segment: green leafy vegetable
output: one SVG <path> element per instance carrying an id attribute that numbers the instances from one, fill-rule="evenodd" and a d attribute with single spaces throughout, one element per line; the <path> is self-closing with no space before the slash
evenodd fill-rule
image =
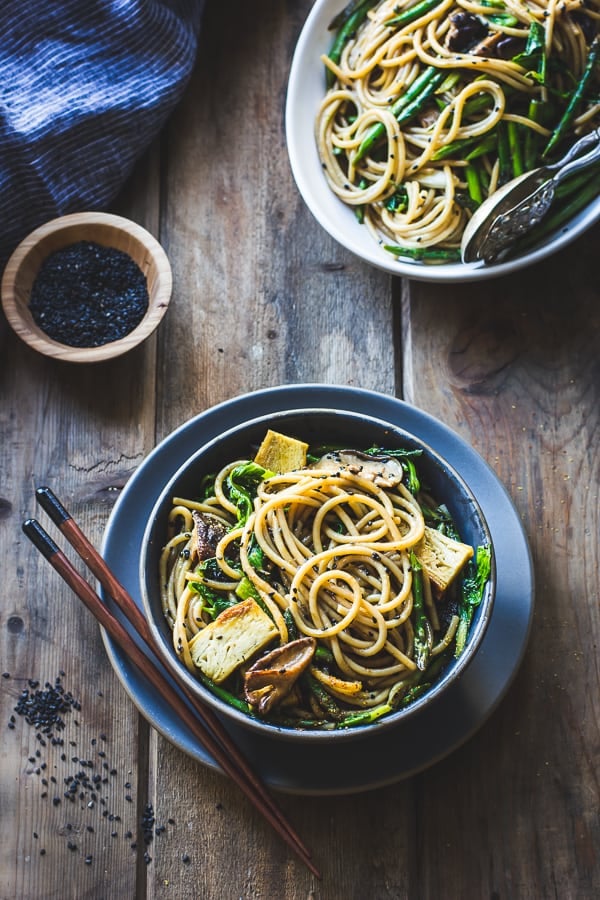
<path id="1" fill-rule="evenodd" d="M 451 515 L 448 509 L 444 504 L 440 504 L 439 506 L 433 509 L 422 505 L 421 507 L 424 518 L 427 525 L 434 528 L 438 531 L 455 540 L 460 541 L 461 539 Z"/>
<path id="2" fill-rule="evenodd" d="M 213 620 L 221 613 L 232 606 L 236 605 L 237 601 L 213 589 L 201 582 L 195 582 L 189 582 L 190 589 L 202 596 L 203 603 L 202 610 Z"/>
<path id="3" fill-rule="evenodd" d="M 226 479 L 226 486 L 230 498 L 237 508 L 238 512 L 238 525 L 244 525 L 253 511 L 253 501 L 256 495 L 258 485 L 267 478 L 272 477 L 274 473 L 252 462 L 248 462 L 235 467 Z"/>
<path id="4" fill-rule="evenodd" d="M 546 66 L 547 62 L 545 48 L 545 29 L 543 25 L 536 21 L 532 21 L 530 28 L 527 43 L 524 51 L 513 57 L 513 61 L 525 68 L 531 70 L 537 75 L 536 81 L 545 82 L 546 74 Z"/>
<path id="5" fill-rule="evenodd" d="M 455 644 L 455 657 L 458 658 L 464 650 L 469 630 L 475 610 L 482 600 L 485 587 L 491 573 L 491 548 L 485 545 L 477 547 L 475 558 L 468 562 L 462 584 L 459 611 L 459 624 L 457 630 Z"/>

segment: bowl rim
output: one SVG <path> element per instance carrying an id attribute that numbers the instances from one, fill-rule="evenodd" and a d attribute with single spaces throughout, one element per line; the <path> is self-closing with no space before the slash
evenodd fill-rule
<path id="1" fill-rule="evenodd" d="M 423 282 L 446 283 L 475 282 L 510 274 L 541 261 L 569 244 L 600 219 L 600 195 L 549 240 L 529 252 L 512 259 L 491 265 L 463 262 L 434 265 L 394 258 L 380 247 L 368 232 L 355 220 L 352 210 L 333 194 L 323 176 L 314 138 L 314 124 L 318 103 L 325 91 L 324 80 L 322 90 L 317 89 L 318 74 L 325 70 L 319 57 L 328 51 L 331 40 L 327 27 L 334 14 L 343 8 L 345 0 L 316 0 L 305 21 L 294 50 L 288 81 L 285 108 L 285 136 L 291 170 L 299 192 L 314 218 L 339 244 L 364 261 L 388 273 Z M 307 93 L 316 101 L 309 108 Z"/>
<path id="2" fill-rule="evenodd" d="M 350 410 L 321 407 L 304 407 L 296 409 L 287 409 L 252 417 L 227 429 L 201 446 L 173 473 L 156 498 L 144 529 L 138 568 L 138 577 L 142 606 L 159 656 L 168 670 L 178 675 L 188 689 L 222 716 L 256 733 L 293 742 L 346 741 L 368 736 L 375 729 L 380 730 L 396 726 L 419 713 L 425 706 L 437 701 L 462 675 L 479 649 L 491 620 L 495 597 L 496 574 L 495 557 L 493 551 L 491 573 L 476 619 L 472 624 L 464 653 L 449 664 L 442 676 L 431 689 L 404 709 L 397 710 L 369 725 L 353 728 L 325 730 L 296 729 L 273 724 L 242 712 L 224 702 L 193 676 L 176 656 L 166 623 L 162 615 L 158 620 L 154 613 L 146 576 L 153 535 L 163 506 L 167 504 L 177 483 L 199 460 L 222 442 L 259 425 L 277 428 L 277 422 L 283 419 L 317 414 L 322 416 L 331 415 L 374 424 L 377 428 L 393 432 L 395 440 L 399 442 L 406 439 L 422 448 L 436 466 L 456 484 L 474 512 L 488 544 L 492 546 L 491 532 L 480 504 L 465 480 L 450 463 L 428 444 L 402 427 L 371 415 Z M 155 573 L 155 587 L 159 581 Z"/>
<path id="3" fill-rule="evenodd" d="M 1 302 L 7 321 L 13 330 L 27 345 L 46 356 L 59 360 L 77 363 L 99 362 L 120 356 L 145 340 L 156 328 L 165 314 L 170 302 L 173 282 L 171 266 L 165 250 L 156 238 L 141 225 L 123 216 L 105 212 L 85 211 L 56 217 L 40 225 L 22 239 L 10 256 L 4 269 L 0 286 Z M 35 323 L 16 293 L 16 284 L 21 267 L 43 242 L 48 241 L 54 235 L 80 228 L 93 230 L 97 226 L 116 229 L 128 235 L 145 248 L 152 259 L 158 278 L 156 294 L 138 325 L 122 338 L 96 347 L 76 347 L 59 342 L 49 336 Z M 93 240 L 92 234 L 87 238 L 79 238 Z"/>

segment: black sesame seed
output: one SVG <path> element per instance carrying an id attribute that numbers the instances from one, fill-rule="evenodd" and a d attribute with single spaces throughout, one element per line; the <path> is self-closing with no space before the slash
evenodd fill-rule
<path id="1" fill-rule="evenodd" d="M 99 346 L 123 337 L 139 324 L 148 307 L 148 293 L 146 279 L 139 267 L 129 255 L 121 251 L 91 242 L 79 241 L 50 254 L 41 267 L 32 287 L 29 306 L 34 320 L 49 336 L 70 346 L 87 347 Z"/>

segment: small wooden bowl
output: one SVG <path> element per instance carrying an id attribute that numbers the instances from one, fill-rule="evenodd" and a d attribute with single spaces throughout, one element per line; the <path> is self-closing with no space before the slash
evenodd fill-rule
<path id="1" fill-rule="evenodd" d="M 167 310 L 172 290 L 172 276 L 170 264 L 165 252 L 156 239 L 138 224 L 117 215 L 97 212 L 84 212 L 59 217 L 37 228 L 19 244 L 8 261 L 2 278 L 1 289 L 2 305 L 8 322 L 19 337 L 32 348 L 45 355 L 69 362 L 97 362 L 116 357 L 130 350 L 148 337 L 156 328 Z M 148 309 L 138 326 L 124 337 L 97 347 L 73 347 L 50 338 L 34 321 L 29 308 L 31 289 L 41 265 L 50 254 L 78 241 L 89 241 L 125 252 L 134 260 L 146 278 L 149 297 Z"/>

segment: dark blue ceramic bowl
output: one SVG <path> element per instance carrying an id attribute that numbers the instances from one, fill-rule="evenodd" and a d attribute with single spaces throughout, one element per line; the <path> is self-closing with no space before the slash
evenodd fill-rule
<path id="1" fill-rule="evenodd" d="M 143 539 L 139 573 L 143 606 L 162 659 L 168 669 L 184 682 L 205 703 L 227 720 L 261 734 L 297 742 L 340 742 L 366 737 L 374 731 L 380 732 L 411 718 L 439 700 L 463 674 L 477 653 L 489 623 L 495 596 L 495 565 L 481 603 L 476 610 L 465 649 L 459 658 L 450 663 L 432 688 L 406 707 L 391 713 L 370 725 L 330 731 L 313 731 L 282 727 L 248 716 L 225 703 L 213 694 L 187 670 L 175 653 L 170 630 L 161 609 L 158 573 L 159 556 L 167 535 L 167 520 L 173 496 L 195 496 L 202 476 L 219 469 L 226 461 L 248 457 L 259 444 L 268 428 L 299 438 L 313 445 L 334 444 L 357 448 L 377 445 L 388 448 L 402 447 L 423 450 L 418 462 L 419 475 L 437 499 L 448 507 L 463 541 L 474 546 L 492 543 L 488 527 L 477 499 L 463 479 L 443 458 L 430 447 L 399 427 L 370 416 L 345 410 L 307 408 L 277 412 L 246 421 L 210 440 L 188 459 L 162 489 L 149 518 Z"/>

